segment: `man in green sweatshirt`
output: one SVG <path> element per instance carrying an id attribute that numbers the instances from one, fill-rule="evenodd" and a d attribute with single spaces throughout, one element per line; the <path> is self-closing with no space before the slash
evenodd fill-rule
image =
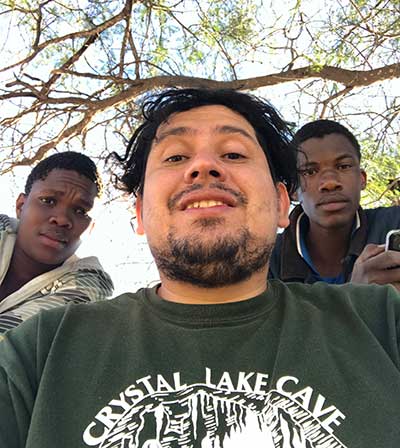
<path id="1" fill-rule="evenodd" d="M 118 184 L 136 196 L 137 230 L 146 236 L 160 273 L 160 285 L 124 295 L 109 302 L 70 306 L 45 312 L 7 333 L 0 345 L 0 445 L 8 448 L 147 447 L 286 447 L 336 447 L 369 448 L 397 446 L 400 440 L 400 411 L 399 294 L 392 286 L 306 284 L 285 284 L 277 280 L 267 281 L 268 263 L 278 227 L 288 226 L 289 194 L 297 189 L 296 156 L 286 124 L 269 103 L 246 94 L 227 90 L 171 89 L 144 103 L 144 123 L 135 131 L 124 156 L 116 156 L 123 169 Z"/>

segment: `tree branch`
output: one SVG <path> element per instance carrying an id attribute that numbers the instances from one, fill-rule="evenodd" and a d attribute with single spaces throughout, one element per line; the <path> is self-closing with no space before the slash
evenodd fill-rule
<path id="1" fill-rule="evenodd" d="M 57 136 L 53 139 L 45 144 L 40 146 L 36 153 L 31 157 L 26 157 L 22 159 L 17 161 L 11 165 L 7 168 L 5 168 L 1 171 L 1 175 L 11 171 L 14 167 L 19 166 L 28 166 L 32 165 L 36 161 L 41 160 L 47 153 L 49 151 L 54 148 L 62 141 L 84 132 L 86 127 L 89 125 L 95 113 L 94 111 L 87 111 L 84 116 L 82 120 L 74 125 L 67 128 Z"/>
<path id="2" fill-rule="evenodd" d="M 125 18 L 126 11 L 132 3 L 132 0 L 128 0 L 121 11 L 116 15 L 108 20 L 97 26 L 89 30 L 84 30 L 71 33 L 48 40 L 36 46 L 32 46 L 33 52 L 25 58 L 13 64 L 0 69 L 0 73 L 16 67 L 20 65 L 24 65 L 34 59 L 41 51 L 49 46 L 68 40 L 72 40 L 80 38 L 88 38 L 93 36 L 98 35 L 107 29 L 113 26 L 117 23 Z"/>
<path id="3" fill-rule="evenodd" d="M 167 87 L 171 85 L 190 85 L 200 87 L 223 87 L 237 89 L 253 89 L 280 84 L 287 82 L 299 81 L 312 78 L 316 78 L 338 82 L 349 88 L 368 86 L 374 83 L 396 78 L 400 78 L 400 63 L 396 63 L 391 65 L 365 71 L 359 70 L 350 70 L 332 66 L 316 67 L 311 65 L 303 68 L 291 69 L 277 73 L 257 77 L 247 78 L 230 81 L 218 81 L 205 78 L 190 77 L 184 76 L 162 76 L 138 80 L 134 80 L 127 78 L 123 78 L 107 75 L 96 75 L 92 73 L 81 73 L 69 70 L 63 70 L 62 72 L 71 75 L 90 78 L 94 79 L 111 81 L 122 84 L 128 84 L 133 86 L 147 84 Z M 55 70 L 56 73 L 62 70 Z"/>

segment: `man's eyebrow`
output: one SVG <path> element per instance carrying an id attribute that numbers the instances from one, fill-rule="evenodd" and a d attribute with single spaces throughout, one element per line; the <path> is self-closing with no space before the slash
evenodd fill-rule
<path id="1" fill-rule="evenodd" d="M 58 196 L 62 196 L 66 193 L 62 190 L 60 190 L 53 188 L 52 188 L 47 187 L 42 189 L 38 192 L 41 194 L 53 195 Z"/>
<path id="2" fill-rule="evenodd" d="M 334 161 L 336 163 L 342 161 L 343 159 L 347 159 L 358 160 L 356 156 L 354 154 L 350 153 L 344 153 L 335 158 Z M 304 160 L 304 161 L 298 163 L 298 168 L 302 168 L 312 166 L 318 165 L 320 163 L 319 162 L 311 160 Z"/>
<path id="3" fill-rule="evenodd" d="M 195 130 L 191 128 L 182 126 L 181 127 L 177 127 L 168 129 L 164 131 L 161 131 L 159 135 L 154 138 L 155 143 L 159 143 L 168 137 L 173 136 L 178 136 L 194 134 Z"/>
<path id="4" fill-rule="evenodd" d="M 65 195 L 65 191 L 61 190 L 49 188 L 47 188 L 42 190 L 38 193 L 41 195 L 46 195 L 58 197 L 61 197 Z M 94 202 L 90 200 L 88 200 L 83 197 L 79 197 L 77 202 L 85 207 L 89 209 L 93 207 L 94 206 Z"/>
<path id="5" fill-rule="evenodd" d="M 85 208 L 90 209 L 94 206 L 94 202 L 93 201 L 89 201 L 83 198 L 80 198 L 78 201 L 79 204 L 84 206 Z"/>
<path id="6" fill-rule="evenodd" d="M 228 125 L 224 125 L 222 126 L 216 126 L 215 130 L 219 133 L 226 134 L 233 134 L 237 133 L 255 142 L 255 138 L 248 132 L 244 129 L 239 127 Z"/>
<path id="7" fill-rule="evenodd" d="M 339 155 L 336 159 L 336 161 L 341 161 L 343 159 L 349 159 L 349 158 L 354 160 L 358 160 L 357 156 L 355 154 L 349 153 L 345 153 L 341 155 Z"/>
<path id="8" fill-rule="evenodd" d="M 183 126 L 179 127 L 171 128 L 161 132 L 158 136 L 154 139 L 157 144 L 163 140 L 170 136 L 174 136 L 193 135 L 199 132 L 195 129 Z M 217 125 L 212 131 L 218 134 L 240 134 L 245 137 L 255 142 L 255 138 L 248 132 L 242 128 L 230 125 L 225 125 L 219 126 Z"/>
<path id="9" fill-rule="evenodd" d="M 298 164 L 298 168 L 301 169 L 312 166 L 318 165 L 318 163 L 317 162 L 309 161 L 304 161 L 306 162 L 302 162 Z"/>

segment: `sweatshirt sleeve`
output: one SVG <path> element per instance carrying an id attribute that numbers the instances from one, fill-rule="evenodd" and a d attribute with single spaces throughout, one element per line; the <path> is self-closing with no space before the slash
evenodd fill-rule
<path id="1" fill-rule="evenodd" d="M 385 288 L 387 292 L 386 301 L 382 301 L 385 307 L 381 314 L 381 318 L 377 317 L 379 316 L 378 312 L 370 318 L 376 322 L 381 321 L 381 325 L 382 331 L 380 332 L 381 336 L 380 340 L 382 345 L 386 348 L 394 364 L 400 372 L 400 293 L 393 285 L 387 285 L 382 288 Z"/>
<path id="2" fill-rule="evenodd" d="M 360 288 L 360 292 L 357 303 L 357 310 L 360 315 L 378 340 L 381 345 L 387 352 L 396 368 L 400 371 L 400 292 L 392 285 L 354 285 Z M 353 287 L 350 283 L 349 289 Z"/>
<path id="3" fill-rule="evenodd" d="M 36 319 L 31 319 L 30 321 L 23 324 L 18 329 L 12 330 L 5 335 L 0 335 L 0 407 L 1 411 L 0 426 L 0 446 L 10 448 L 23 448 L 28 434 L 31 417 L 35 400 L 37 380 L 36 375 L 36 365 L 34 351 L 32 345 L 29 341 L 36 341 Z M 26 340 L 27 345 L 23 346 Z"/>
<path id="4" fill-rule="evenodd" d="M 28 437 L 31 420 L 34 413 L 35 401 L 40 385 L 40 379 L 47 360 L 53 339 L 59 322 L 58 315 L 63 315 L 65 309 L 59 308 L 52 311 L 54 318 L 47 321 L 46 330 L 40 329 L 41 313 L 23 323 L 17 328 L 11 330 L 0 336 L 0 447 L 13 448 L 24 448 Z"/>

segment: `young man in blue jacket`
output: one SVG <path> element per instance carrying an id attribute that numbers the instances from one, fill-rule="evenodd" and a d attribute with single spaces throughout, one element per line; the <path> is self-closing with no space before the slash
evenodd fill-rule
<path id="1" fill-rule="evenodd" d="M 389 284 L 400 287 L 400 268 L 399 255 L 392 251 L 386 252 L 384 246 L 387 233 L 391 230 L 400 228 L 400 206 L 364 210 L 360 205 L 360 191 L 366 187 L 367 175 L 360 165 L 361 159 L 361 148 L 356 138 L 345 126 L 330 120 L 318 120 L 305 125 L 295 134 L 294 141 L 299 145 L 298 162 L 300 186 L 293 196 L 299 203 L 290 214 L 290 225 L 278 237 L 271 259 L 269 276 L 286 281 L 297 281 L 307 283 L 322 281 L 329 283 L 340 284 L 347 282 Z"/>

